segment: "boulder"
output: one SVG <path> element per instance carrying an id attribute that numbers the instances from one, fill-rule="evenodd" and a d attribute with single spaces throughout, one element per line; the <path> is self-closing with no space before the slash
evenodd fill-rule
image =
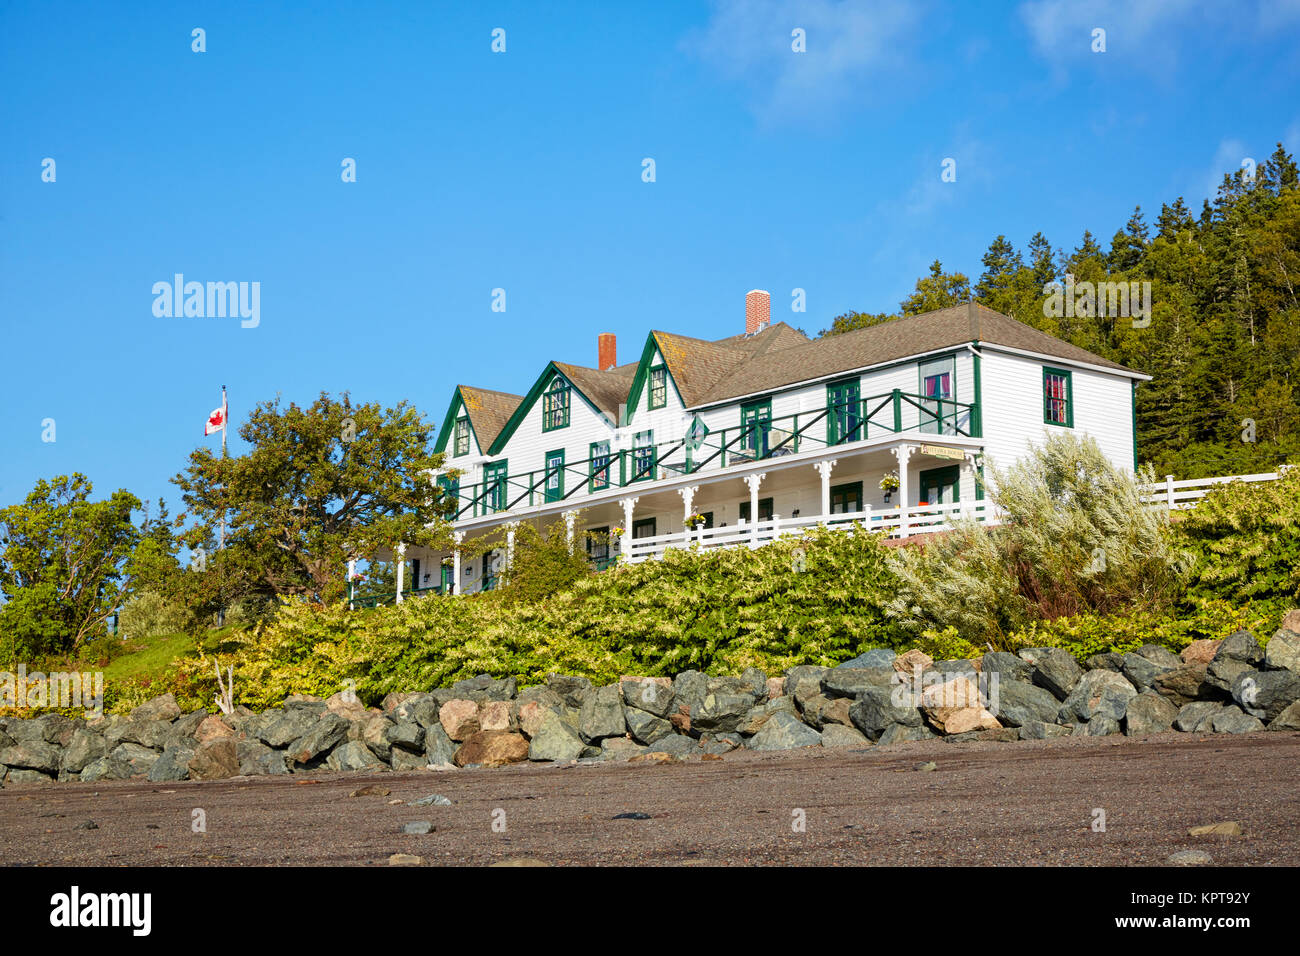
<path id="1" fill-rule="evenodd" d="M 747 743 L 749 749 L 759 751 L 788 750 L 806 746 L 813 746 L 821 744 L 821 735 L 798 719 L 794 714 L 786 710 L 782 710 L 773 714 Z"/>
<path id="2" fill-rule="evenodd" d="M 559 710 L 558 696 L 555 707 L 548 706 L 539 700 L 531 699 L 524 702 L 519 705 L 517 717 L 520 731 L 529 739 L 533 737 L 548 713 L 552 713 Z"/>
<path id="3" fill-rule="evenodd" d="M 73 734 L 69 743 L 62 753 L 61 768 L 68 772 L 79 773 L 92 761 L 105 755 L 108 751 L 107 744 L 101 735 L 84 728 L 79 728 Z"/>
<path id="4" fill-rule="evenodd" d="M 1000 723 L 1007 726 L 1022 727 L 1031 722 L 1055 723 L 1061 704 L 1052 693 L 1045 688 L 1016 680 L 999 680 L 995 688 L 990 684 L 989 694 L 990 708 Z"/>
<path id="5" fill-rule="evenodd" d="M 578 731 L 584 743 L 595 744 L 605 737 L 624 735 L 627 730 L 621 692 L 618 684 L 597 688 L 587 695 L 579 713 Z"/>
<path id="6" fill-rule="evenodd" d="M 1300 731 L 1300 700 L 1289 705 L 1275 718 L 1268 725 L 1268 730 L 1289 731 Z"/>
<path id="7" fill-rule="evenodd" d="M 651 713 L 632 707 L 627 707 L 625 711 L 625 717 L 628 728 L 633 738 L 641 744 L 651 744 L 660 739 L 673 733 L 673 727 L 669 720 L 656 716 Z"/>
<path id="8" fill-rule="evenodd" d="M 845 697 L 830 698 L 823 695 L 819 695 L 810 699 L 804 707 L 803 718 L 806 723 L 818 730 L 824 730 L 827 725 L 836 724 L 844 726 L 853 726 L 849 713 L 853 702 Z"/>
<path id="9" fill-rule="evenodd" d="M 757 702 L 761 703 L 767 700 L 767 692 L 768 678 L 766 673 L 756 668 L 751 667 L 745 669 L 740 676 L 739 681 L 743 688 L 742 692 L 752 693 Z"/>
<path id="10" fill-rule="evenodd" d="M 451 689 L 456 697 L 480 702 L 489 701 L 511 701 L 517 694 L 517 683 L 514 677 L 495 679 L 485 674 L 454 682 Z"/>
<path id="11" fill-rule="evenodd" d="M 744 740 L 739 734 L 731 733 L 720 733 L 718 734 L 705 734 L 700 737 L 698 745 L 705 754 L 718 755 L 729 752 L 744 746 Z M 657 748 L 652 746 L 651 751 Z"/>
<path id="12" fill-rule="evenodd" d="M 205 709 L 200 709 L 182 717 L 169 725 L 169 733 L 165 740 L 165 746 L 180 742 L 185 738 L 197 738 L 198 730 L 210 715 Z"/>
<path id="13" fill-rule="evenodd" d="M 620 683 L 623 703 L 628 707 L 648 713 L 656 717 L 666 719 L 675 709 L 675 698 L 671 683 L 662 683 L 657 679 L 649 678 L 626 680 Z"/>
<path id="14" fill-rule="evenodd" d="M 256 733 L 249 736 L 256 736 L 266 745 L 276 749 L 283 749 L 308 734 L 317 721 L 316 715 L 306 708 L 294 708 L 284 711 L 269 711 L 269 718 L 264 720 Z"/>
<path id="15" fill-rule="evenodd" d="M 239 764 L 239 775 L 247 776 L 262 775 L 277 775 L 290 773 L 282 752 L 274 750 L 257 740 L 238 740 L 236 744 L 236 753 Z"/>
<path id="16" fill-rule="evenodd" d="M 794 698 L 797 705 L 802 708 L 806 700 L 822 694 L 821 681 L 830 668 L 809 665 L 799 665 L 785 669 L 784 675 L 784 694 Z"/>
<path id="17" fill-rule="evenodd" d="M 573 707 L 581 707 L 586 697 L 593 689 L 589 679 L 582 677 L 551 674 L 547 677 L 547 688 L 560 697 L 566 705 Z"/>
<path id="18" fill-rule="evenodd" d="M 654 749 L 640 744 L 627 737 L 608 737 L 601 740 L 601 758 L 607 761 L 615 761 L 626 760 Z"/>
<path id="19" fill-rule="evenodd" d="M 479 708 L 477 702 L 469 699 L 456 698 L 448 701 L 441 705 L 439 713 L 439 722 L 450 739 L 456 741 L 466 740 L 481 729 L 479 721 Z"/>
<path id="20" fill-rule="evenodd" d="M 1236 660 L 1253 667 L 1262 663 L 1264 659 L 1264 653 L 1253 634 L 1246 630 L 1239 630 L 1224 639 L 1214 657 L 1212 661 Z"/>
<path id="21" fill-rule="evenodd" d="M 885 746 L 891 744 L 931 739 L 937 736 L 931 729 L 923 725 L 911 726 L 895 723 L 887 727 L 876 742 L 878 746 Z"/>
<path id="22" fill-rule="evenodd" d="M 1083 673 L 1076 661 L 1068 652 L 1059 648 L 1032 648 L 1019 651 L 1019 656 L 1033 667 L 1032 682 L 1045 688 L 1061 701 L 1066 699 Z"/>
<path id="23" fill-rule="evenodd" d="M 1140 736 L 1169 731 L 1180 710 L 1162 696 L 1152 691 L 1145 691 L 1129 700 L 1124 716 L 1124 733 L 1129 736 Z"/>
<path id="24" fill-rule="evenodd" d="M 729 732 L 737 731 L 750 710 L 755 704 L 755 698 L 749 694 L 708 693 L 700 704 L 690 709 L 691 728 L 697 731 Z"/>
<path id="25" fill-rule="evenodd" d="M 798 719 L 799 715 L 791 698 L 782 696 L 772 701 L 757 704 L 748 711 L 737 728 L 735 732 L 748 736 L 755 734 L 773 715 L 779 712 L 787 712 Z M 847 714 L 847 701 L 845 701 L 845 713 Z"/>
<path id="26" fill-rule="evenodd" d="M 766 683 L 766 691 L 768 699 L 774 699 L 784 695 L 784 677 L 769 677 Z"/>
<path id="27" fill-rule="evenodd" d="M 981 673 L 990 679 L 992 674 L 998 674 L 1000 682 L 1004 683 L 1009 681 L 1030 682 L 1032 678 L 1032 667 L 1025 661 L 1016 655 L 1007 652 L 997 651 L 992 651 L 985 654 L 981 661 Z"/>
<path id="28" fill-rule="evenodd" d="M 31 740 L 19 743 L 0 751 L 0 765 L 15 769 L 35 770 L 50 775 L 56 774 L 60 767 L 60 753 L 54 746 L 38 740 Z"/>
<path id="29" fill-rule="evenodd" d="M 914 648 L 901 655 L 896 656 L 891 665 L 894 670 L 905 675 L 910 678 L 917 671 L 923 671 L 933 663 L 933 659 L 918 649 Z"/>
<path id="30" fill-rule="evenodd" d="M 1136 653 L 1123 654 L 1121 671 L 1124 677 L 1135 687 L 1139 690 L 1145 690 L 1151 687 L 1157 677 L 1181 667 L 1182 663 L 1175 657 L 1175 664 L 1158 663 L 1143 655 Z"/>
<path id="31" fill-rule="evenodd" d="M 959 734 L 972 731 L 997 729 L 1002 726 L 985 706 L 976 681 L 965 675 L 958 674 L 943 683 L 926 686 L 922 691 L 920 708 L 930 725 L 943 734 Z"/>
<path id="32" fill-rule="evenodd" d="M 1190 701 L 1180 708 L 1173 722 L 1174 729 L 1183 732 L 1208 732 L 1210 728 L 1210 722 L 1213 716 L 1226 709 L 1222 703 L 1215 701 Z"/>
<path id="33" fill-rule="evenodd" d="M 1276 631 L 1268 643 L 1266 651 L 1265 664 L 1269 669 L 1285 669 L 1300 673 L 1300 634 L 1284 628 Z"/>
<path id="34" fill-rule="evenodd" d="M 697 755 L 702 752 L 699 742 L 690 737 L 674 734 L 656 741 L 648 752 L 666 753 L 679 759 L 689 756 Z M 719 739 L 726 735 L 714 735 L 714 739 Z"/>
<path id="35" fill-rule="evenodd" d="M 326 759 L 326 766 L 335 771 L 384 771 L 389 768 L 376 757 L 362 741 L 350 740 L 342 743 L 332 749 Z M 422 757 L 416 756 L 416 760 L 421 767 L 424 763 Z"/>
<path id="36" fill-rule="evenodd" d="M 973 681 L 978 679 L 980 672 L 980 661 L 965 659 L 951 659 L 935 662 L 927 669 L 927 673 L 932 675 L 936 673 L 943 676 L 944 681 L 951 677 L 961 676 Z"/>
<path id="37" fill-rule="evenodd" d="M 854 727 L 831 723 L 824 726 L 821 732 L 821 745 L 825 748 L 863 748 L 871 745 L 870 741 Z"/>
<path id="38" fill-rule="evenodd" d="M 1222 639 L 1201 639 L 1191 642 L 1179 655 L 1182 662 L 1187 663 L 1199 663 L 1207 665 L 1213 660 L 1222 643 Z"/>
<path id="39" fill-rule="evenodd" d="M 1120 725 L 1118 720 L 1104 714 L 1098 713 L 1085 723 L 1076 724 L 1073 736 L 1106 736 L 1120 733 Z"/>
<path id="40" fill-rule="evenodd" d="M 205 717 L 197 726 L 193 734 L 194 738 L 201 743 L 214 739 L 235 736 L 236 732 L 226 720 L 219 716 L 211 715 Z"/>
<path id="41" fill-rule="evenodd" d="M 1246 733 L 1265 730 L 1265 726 L 1259 719 L 1236 708 L 1226 708 L 1210 718 L 1210 729 L 1215 733 L 1226 733 L 1235 734 Z"/>
<path id="42" fill-rule="evenodd" d="M 827 671 L 823 676 L 820 683 L 822 695 L 832 698 L 856 698 L 866 687 L 890 687 L 898 672 L 890 668 L 851 668 L 842 666 Z"/>
<path id="43" fill-rule="evenodd" d="M 842 667 L 867 669 L 884 668 L 892 668 L 893 662 L 897 655 L 894 651 L 886 648 L 875 648 L 867 651 L 851 660 L 844 662 L 838 666 Z"/>
<path id="44" fill-rule="evenodd" d="M 117 735 L 119 742 L 132 743 L 155 750 L 163 750 L 170 735 L 171 724 L 164 719 L 132 719 Z"/>
<path id="45" fill-rule="evenodd" d="M 10 784 L 25 784 L 38 783 L 43 784 L 55 782 L 55 777 L 40 771 L 25 769 L 11 769 L 3 779 Z"/>
<path id="46" fill-rule="evenodd" d="M 487 767 L 497 767 L 512 763 L 523 761 L 529 759 L 530 743 L 519 733 L 481 731 L 470 736 L 457 750 L 453 758 L 453 763 L 460 767 L 475 765 Z"/>
<path id="47" fill-rule="evenodd" d="M 354 691 L 347 690 L 338 692 L 326 699 L 325 704 L 327 710 L 351 721 L 358 720 L 368 715 L 369 711 L 356 695 Z"/>
<path id="48" fill-rule="evenodd" d="M 390 718 L 382 714 L 375 714 L 358 721 L 352 721 L 348 737 L 349 740 L 359 739 L 381 760 L 390 760 L 391 748 L 388 735 L 389 729 L 396 726 Z"/>
<path id="49" fill-rule="evenodd" d="M 1230 695 L 1234 686 L 1242 675 L 1252 675 L 1257 671 L 1252 665 L 1234 658 L 1215 659 L 1207 668 L 1206 684 L 1225 695 Z"/>
<path id="50" fill-rule="evenodd" d="M 1058 712 L 1056 723 L 1066 723 L 1071 721 L 1086 722 L 1099 715 L 1107 717 L 1117 722 L 1123 718 L 1129 700 L 1138 694 L 1133 685 L 1121 675 L 1108 670 L 1094 670 L 1082 675 Z"/>
<path id="51" fill-rule="evenodd" d="M 314 723 L 310 730 L 287 748 L 286 759 L 292 764 L 307 764 L 326 753 L 347 737 L 351 725 L 349 721 L 326 710 Z M 196 758 L 203 752 L 203 748 L 219 744 L 222 740 L 213 740 L 201 746 Z M 232 754 L 231 761 L 235 762 Z"/>
<path id="52" fill-rule="evenodd" d="M 892 690 L 870 687 L 850 706 L 850 718 L 853 725 L 870 740 L 878 740 L 893 726 L 916 728 L 922 726 L 921 713 L 914 704 L 916 700 L 907 689 L 899 687 Z M 894 699 L 895 690 L 899 699 L 897 704 Z"/>
<path id="53" fill-rule="evenodd" d="M 1020 740 L 1042 739 L 1071 736 L 1073 728 L 1064 726 L 1048 721 L 1039 721 L 1035 720 L 1024 723 L 1020 728 Z"/>
<path id="54" fill-rule="evenodd" d="M 148 771 L 147 779 L 156 782 L 173 782 L 188 779 L 190 770 L 190 764 L 195 752 L 194 747 L 198 744 L 194 738 L 189 738 L 187 743 L 170 743 Z"/>
<path id="55" fill-rule="evenodd" d="M 1266 721 L 1271 721 L 1281 714 L 1288 706 L 1300 698 L 1300 673 L 1288 670 L 1242 672 L 1232 686 L 1232 697 L 1247 713 L 1252 713 Z"/>
<path id="56" fill-rule="evenodd" d="M 135 743 L 128 742 L 120 744 L 112 750 L 109 756 L 128 769 L 128 776 L 146 775 L 160 756 L 158 752 Z"/>
<path id="57" fill-rule="evenodd" d="M 240 763 L 236 741 L 230 737 L 213 738 L 198 745 L 189 763 L 190 779 L 199 780 L 223 779 L 238 775 L 240 771 Z M 328 715 L 346 728 L 348 723 L 335 715 Z"/>
<path id="58" fill-rule="evenodd" d="M 528 759 L 536 761 L 569 761 L 578 759 L 583 750 L 583 742 L 575 731 L 561 720 L 557 713 L 547 710 L 531 738 L 528 754 Z"/>
<path id="59" fill-rule="evenodd" d="M 452 765 L 456 745 L 446 733 L 440 723 L 434 723 L 426 729 L 425 738 L 425 755 L 428 765 L 435 766 Z"/>
<path id="60" fill-rule="evenodd" d="M 415 754 L 420 754 L 424 752 L 425 730 L 421 726 L 413 721 L 405 721 L 394 723 L 390 721 L 383 731 L 383 747 L 389 751 L 391 757 L 391 750 L 395 748 L 402 749 Z"/>
<path id="61" fill-rule="evenodd" d="M 426 769 L 431 763 L 423 753 L 414 753 L 395 747 L 390 753 L 389 765 L 394 772 L 405 772 Z M 331 752 L 331 758 L 333 757 L 335 752 Z M 446 762 L 450 763 L 450 759 Z"/>
<path id="62" fill-rule="evenodd" d="M 132 720 L 162 720 L 170 722 L 181 717 L 181 710 L 172 693 L 167 693 L 143 703 L 132 710 L 129 715 Z"/>
<path id="63" fill-rule="evenodd" d="M 1102 652 L 1090 656 L 1085 659 L 1083 666 L 1084 670 L 1108 670 L 1118 672 L 1122 671 L 1125 656 L 1115 652 Z"/>
<path id="64" fill-rule="evenodd" d="M 1152 685 L 1153 689 L 1179 707 L 1190 702 L 1208 697 L 1214 690 L 1206 681 L 1207 666 L 1199 663 L 1189 663 L 1157 676 Z"/>

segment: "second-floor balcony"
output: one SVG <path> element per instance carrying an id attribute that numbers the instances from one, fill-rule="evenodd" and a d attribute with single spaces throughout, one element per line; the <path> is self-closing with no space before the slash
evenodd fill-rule
<path id="1" fill-rule="evenodd" d="M 806 453 L 861 444 L 884 436 L 908 433 L 979 438 L 982 432 L 978 405 L 941 397 L 925 396 L 896 389 L 887 393 L 831 404 L 823 408 L 774 417 L 749 416 L 742 424 L 710 431 L 698 416 L 685 428 L 683 436 L 667 441 L 633 441 L 630 448 L 599 450 L 581 460 L 551 462 L 548 466 L 509 474 L 489 461 L 484 465 L 485 479 L 475 483 L 443 483 L 458 501 L 449 519 L 459 521 L 545 505 L 579 501 L 589 496 L 623 488 L 636 489 L 650 482 L 703 473 L 715 474 L 730 468 Z"/>

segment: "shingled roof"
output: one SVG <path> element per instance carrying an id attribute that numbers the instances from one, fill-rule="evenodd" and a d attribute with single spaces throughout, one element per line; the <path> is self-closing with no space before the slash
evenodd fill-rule
<path id="1" fill-rule="evenodd" d="M 557 362 L 553 362 L 556 368 L 584 395 L 613 421 L 618 422 L 619 407 L 626 402 L 638 365 L 634 362 L 603 371 L 596 369 Z"/>
<path id="2" fill-rule="evenodd" d="M 519 395 L 462 385 L 458 387 L 461 394 L 464 406 L 481 449 L 486 451 L 496 439 L 523 398 Z"/>

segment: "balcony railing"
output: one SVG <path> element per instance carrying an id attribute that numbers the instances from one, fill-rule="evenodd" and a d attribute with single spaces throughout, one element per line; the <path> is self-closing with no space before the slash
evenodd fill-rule
<path id="1" fill-rule="evenodd" d="M 812 450 L 828 449 L 858 443 L 880 435 L 914 431 L 926 434 L 979 437 L 981 433 L 979 406 L 946 398 L 929 397 L 897 390 L 809 411 L 744 423 L 717 431 L 590 457 L 555 467 L 529 470 L 457 487 L 459 505 L 453 520 L 507 512 L 517 508 L 572 500 L 575 496 L 770 459 Z"/>

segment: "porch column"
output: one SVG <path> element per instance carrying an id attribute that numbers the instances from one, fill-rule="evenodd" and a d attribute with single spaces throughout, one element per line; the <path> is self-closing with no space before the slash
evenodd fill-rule
<path id="1" fill-rule="evenodd" d="M 682 498 L 684 506 L 684 542 L 689 546 L 691 527 L 687 522 L 693 513 L 693 500 L 698 490 L 698 486 L 690 486 L 677 489 Z"/>
<path id="2" fill-rule="evenodd" d="M 453 580 L 452 593 L 455 595 L 461 595 L 461 552 L 460 548 L 465 536 L 465 532 L 453 532 L 453 539 L 456 546 L 453 552 Z"/>
<path id="3" fill-rule="evenodd" d="M 749 488 L 750 494 L 750 506 L 751 524 L 750 535 L 752 548 L 758 548 L 758 494 L 761 483 L 765 477 L 764 473 L 745 476 L 745 481 Z"/>
<path id="4" fill-rule="evenodd" d="M 978 482 L 978 467 L 981 451 L 965 451 L 960 473 L 972 475 L 973 481 L 972 495 L 970 499 L 962 501 L 961 513 L 975 514 L 978 504 L 975 496 Z"/>
<path id="5" fill-rule="evenodd" d="M 506 535 L 506 547 L 503 572 L 508 574 L 513 565 L 513 560 L 516 535 L 516 530 L 519 524 L 518 520 L 505 523 Z"/>
<path id="6" fill-rule="evenodd" d="M 623 524 L 622 549 L 623 558 L 627 561 L 631 561 L 631 553 L 632 531 L 634 508 L 640 497 L 631 497 L 620 500 L 624 516 Z"/>
<path id="7" fill-rule="evenodd" d="M 891 449 L 898 462 L 900 507 L 899 528 L 899 538 L 908 538 L 908 512 L 910 491 L 909 486 L 908 466 L 913 449 L 911 445 L 901 444 Z"/>
<path id="8" fill-rule="evenodd" d="M 813 464 L 821 478 L 821 523 L 825 525 L 825 516 L 830 513 L 830 478 L 833 467 L 837 464 L 837 460 L 827 460 Z"/>
<path id="9" fill-rule="evenodd" d="M 355 587 L 354 580 L 356 563 L 355 559 L 349 559 L 347 563 L 347 576 L 349 603 L 349 610 L 354 610 L 354 605 L 353 598 Z"/>
<path id="10" fill-rule="evenodd" d="M 563 513 L 563 517 L 565 522 L 567 540 L 570 551 L 572 551 L 575 543 L 575 524 L 578 514 L 578 510 L 570 510 Z"/>
<path id="11" fill-rule="evenodd" d="M 406 547 L 405 543 L 399 543 L 396 550 L 396 603 L 400 603 L 403 601 L 404 571 L 404 556 L 406 551 Z"/>

